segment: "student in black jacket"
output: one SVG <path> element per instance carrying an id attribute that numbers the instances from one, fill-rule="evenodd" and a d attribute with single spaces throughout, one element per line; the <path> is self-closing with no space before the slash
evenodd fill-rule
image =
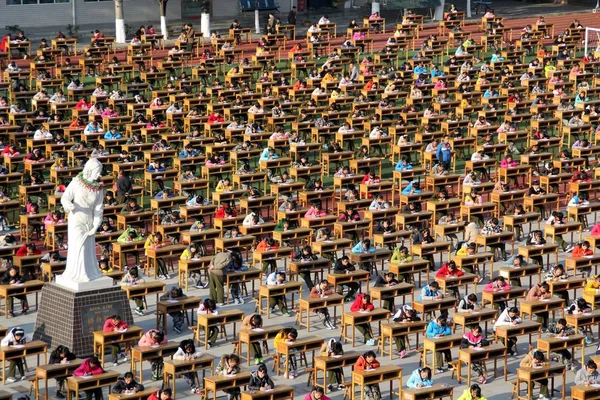
<path id="1" fill-rule="evenodd" d="M 23 284 L 26 280 L 23 276 L 19 274 L 19 270 L 15 267 L 10 267 L 5 273 L 0 281 L 0 284 L 5 285 L 12 285 Z M 15 298 L 21 301 L 22 307 L 22 314 L 26 314 L 29 309 L 28 305 L 28 301 L 26 295 L 17 295 L 9 297 L 6 301 L 8 302 L 9 315 L 14 318 L 15 317 L 14 310 L 14 300 Z"/>
<path id="2" fill-rule="evenodd" d="M 340 274 L 349 273 L 356 270 L 355 266 L 351 264 L 348 256 L 343 256 L 337 260 L 334 267 L 334 274 Z M 337 287 L 338 294 L 343 295 L 343 286 L 346 286 L 348 288 L 348 292 L 343 301 L 352 301 L 356 293 L 360 288 L 359 282 L 350 282 Z"/>
<path id="3" fill-rule="evenodd" d="M 258 367 L 257 371 L 252 372 L 250 381 L 248 387 L 249 390 L 261 391 L 262 390 L 272 390 L 275 386 L 272 380 L 268 374 L 268 369 L 264 363 L 261 363 Z"/>
<path id="4" fill-rule="evenodd" d="M 399 283 L 394 273 L 389 272 L 385 272 L 378 275 L 374 286 L 377 287 L 391 287 L 396 285 Z M 383 307 L 393 313 L 395 306 L 392 300 L 385 300 L 383 303 Z"/>
<path id="5" fill-rule="evenodd" d="M 70 351 L 68 347 L 60 345 L 51 353 L 49 360 L 49 364 L 66 364 L 71 361 L 76 359 L 76 355 Z M 65 399 L 64 389 L 64 385 L 66 378 L 56 378 L 57 390 L 56 394 L 57 398 L 61 399 Z"/>
<path id="6" fill-rule="evenodd" d="M 133 373 L 127 372 L 123 375 L 123 379 L 119 379 L 118 381 L 112 389 L 113 393 L 136 393 L 144 390 L 144 385 L 140 384 L 135 381 Z"/>

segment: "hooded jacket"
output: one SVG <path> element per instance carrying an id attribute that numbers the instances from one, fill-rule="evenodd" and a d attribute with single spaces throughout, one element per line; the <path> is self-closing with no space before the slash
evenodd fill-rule
<path id="1" fill-rule="evenodd" d="M 467 348 L 471 346 L 476 346 L 480 345 L 483 346 L 487 346 L 490 344 L 488 340 L 482 335 L 476 336 L 472 333 L 474 332 L 469 331 L 464 334 L 460 345 L 461 348 Z"/>
<path id="2" fill-rule="evenodd" d="M 90 363 L 90 358 L 88 358 L 73 372 L 73 376 L 74 376 L 97 375 L 105 372 L 103 368 L 100 366 L 92 367 Z"/>
<path id="3" fill-rule="evenodd" d="M 161 345 L 167 343 L 167 338 L 163 336 L 163 340 L 160 343 L 155 341 L 152 337 L 153 332 L 159 332 L 158 330 L 154 329 L 150 329 L 149 331 L 144 334 L 141 338 L 138 343 L 138 346 L 152 346 Z"/>
<path id="4" fill-rule="evenodd" d="M 274 388 L 274 384 L 272 380 L 266 373 L 264 377 L 261 378 L 258 374 L 258 371 L 252 371 L 250 381 L 248 386 L 248 390 L 259 390 L 264 387 L 268 386 L 272 389 Z"/>
<path id="5" fill-rule="evenodd" d="M 428 387 L 433 385 L 433 381 L 430 379 L 425 378 L 424 380 L 421 376 L 421 374 L 422 368 L 417 368 L 417 369 L 413 371 L 407 382 L 407 387 L 412 388 L 418 388 L 419 383 L 422 387 Z"/>
<path id="6" fill-rule="evenodd" d="M 126 391 L 128 391 L 139 392 L 144 390 L 144 386 L 141 384 L 135 381 L 135 379 L 132 379 L 130 383 L 126 383 L 124 379 L 119 379 L 117 383 L 115 385 L 112 390 L 115 393 L 122 393 Z"/>
<path id="7" fill-rule="evenodd" d="M 13 327 L 2 340 L 0 343 L 1 346 L 11 346 L 21 344 L 25 344 L 26 342 L 24 329 L 20 327 Z M 15 335 L 19 332 L 22 336 L 22 339 L 18 341 L 15 339 Z"/>
<path id="8" fill-rule="evenodd" d="M 352 312 L 358 312 L 362 310 L 370 311 L 374 310 L 374 305 L 371 303 L 363 304 L 363 302 L 364 294 L 360 293 L 357 297 L 352 304 L 350 308 L 351 313 Z"/>
<path id="9" fill-rule="evenodd" d="M 437 320 L 433 320 L 429 322 L 429 323 L 426 330 L 426 335 L 429 339 L 430 338 L 436 337 L 436 335 L 440 335 L 445 336 L 449 335 L 452 333 L 451 329 L 447 325 L 445 326 L 440 326 L 437 322 Z"/>

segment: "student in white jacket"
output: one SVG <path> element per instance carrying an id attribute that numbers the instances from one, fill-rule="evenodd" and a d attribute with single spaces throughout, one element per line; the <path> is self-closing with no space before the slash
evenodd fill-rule
<path id="1" fill-rule="evenodd" d="M 264 223 L 264 220 L 254 212 L 252 212 L 246 216 L 243 221 L 242 225 L 245 226 L 256 226 Z"/>
<path id="2" fill-rule="evenodd" d="M 517 325 L 523 321 L 519 316 L 519 309 L 516 307 L 512 307 L 510 308 L 505 308 L 496 321 L 494 325 L 494 332 L 498 326 L 511 326 Z M 508 343 L 506 343 L 507 349 L 509 355 L 514 355 L 515 351 L 513 350 L 513 346 L 515 346 L 517 341 L 516 338 L 508 338 Z M 499 339 L 503 342 L 505 340 Z"/>
<path id="3" fill-rule="evenodd" d="M 197 359 L 203 356 L 201 352 L 196 350 L 193 339 L 188 339 L 181 341 L 179 347 L 177 351 L 173 356 L 173 360 L 188 360 Z M 198 393 L 199 388 L 195 379 L 196 375 L 190 372 L 184 374 L 185 380 L 190 384 L 191 388 L 191 392 L 194 394 Z"/>
<path id="4" fill-rule="evenodd" d="M 26 342 L 24 329 L 20 327 L 15 327 L 10 330 L 0 343 L 0 346 L 4 347 L 11 346 L 20 345 L 24 345 Z M 10 360 L 7 377 L 6 381 L 10 383 L 18 381 L 15 376 L 16 370 L 17 368 L 21 376 L 20 380 L 24 380 L 26 378 L 24 368 L 24 358 Z"/>

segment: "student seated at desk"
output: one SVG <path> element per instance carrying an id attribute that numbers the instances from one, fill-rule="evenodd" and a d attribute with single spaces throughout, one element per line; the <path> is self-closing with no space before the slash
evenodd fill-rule
<path id="1" fill-rule="evenodd" d="M 440 288 L 438 281 L 432 281 L 430 284 L 426 285 L 421 289 L 421 293 L 419 297 L 419 301 L 428 300 L 434 300 L 441 299 L 445 296 Z M 445 310 L 444 313 L 448 313 Z"/>
<path id="2" fill-rule="evenodd" d="M 248 390 L 253 391 L 268 391 L 276 388 L 272 380 L 268 374 L 268 369 L 265 364 L 261 363 L 258 367 L 257 370 L 252 372 L 251 375 L 250 382 L 248 386 Z"/>
<path id="3" fill-rule="evenodd" d="M 470 327 L 470 331 L 464 334 L 461 343 L 460 348 L 479 348 L 489 346 L 490 342 L 482 335 L 482 328 L 478 325 L 474 325 Z M 478 373 L 479 377 L 479 382 L 484 385 L 487 381 L 485 369 L 485 364 L 478 362 L 473 362 L 472 365 L 473 370 Z"/>
<path id="4" fill-rule="evenodd" d="M 50 365 L 55 364 L 67 364 L 77 358 L 76 355 L 71 352 L 68 347 L 62 345 L 58 345 L 56 349 L 50 354 L 49 363 Z M 56 381 L 57 388 L 56 397 L 60 399 L 65 399 L 65 389 L 64 385 L 67 378 L 62 378 L 57 378 Z"/>
<path id="5" fill-rule="evenodd" d="M 440 269 L 436 273 L 435 278 L 448 278 L 459 277 L 464 275 L 464 273 L 461 269 L 457 268 L 455 261 L 448 261 L 450 262 L 443 263 Z M 451 287 L 450 290 L 458 300 L 460 298 L 459 291 L 458 287 Z"/>
<path id="6" fill-rule="evenodd" d="M 586 386 L 595 385 L 600 383 L 600 375 L 597 369 L 597 364 L 591 359 L 586 363 L 585 368 L 581 368 L 577 373 L 574 379 L 574 385 L 582 385 Z"/>
<path id="7" fill-rule="evenodd" d="M 392 317 L 392 321 L 395 323 L 403 323 L 421 321 L 416 312 L 410 305 L 403 305 Z M 398 336 L 394 337 L 398 354 L 400 358 L 404 358 L 406 356 L 409 345 L 406 334 L 405 336 Z"/>
<path id="8" fill-rule="evenodd" d="M 498 326 L 514 326 L 519 324 L 523 321 L 519 315 L 519 309 L 516 307 L 506 307 L 502 312 L 494 324 L 494 332 Z M 508 354 L 512 356 L 512 355 L 516 354 L 516 347 L 514 351 L 513 348 L 517 342 L 517 338 L 508 338 L 508 342 L 504 343 L 504 339 L 500 337 L 500 341 L 506 345 Z"/>
<path id="9" fill-rule="evenodd" d="M 138 342 L 138 346 L 142 347 L 146 346 L 153 347 L 159 346 L 167 343 L 167 339 L 162 331 L 155 329 L 151 329 L 143 335 Z M 150 361 L 152 369 L 152 380 L 157 381 L 162 377 L 164 361 L 163 358 L 158 358 Z"/>
<path id="10" fill-rule="evenodd" d="M 217 211 L 215 215 L 215 219 L 223 219 L 232 218 L 237 216 L 237 213 L 235 209 L 226 204 L 222 205 Z"/>
<path id="11" fill-rule="evenodd" d="M 141 277 L 138 266 L 132 266 L 125 274 L 122 279 L 120 283 L 121 286 L 134 286 L 145 283 L 145 279 Z M 135 313 L 139 315 L 144 315 L 144 299 L 139 297 L 135 297 L 134 301 L 136 305 Z"/>
<path id="12" fill-rule="evenodd" d="M 347 274 L 351 272 L 356 270 L 355 266 L 350 263 L 349 257 L 344 255 L 336 260 L 333 271 L 334 274 Z M 338 286 L 337 290 L 338 294 L 343 295 L 343 287 L 348 287 L 348 292 L 343 300 L 346 302 L 353 300 L 356 293 L 360 288 L 360 284 L 357 282 L 349 282 Z"/>
<path id="13" fill-rule="evenodd" d="M 550 286 L 545 282 L 541 282 L 543 283 L 538 283 L 532 286 L 528 292 L 526 297 L 526 301 L 540 301 L 544 299 L 550 299 L 552 296 L 550 292 Z M 543 327 L 546 328 L 548 324 L 548 319 L 549 313 L 547 312 L 536 313 L 537 321 L 538 322 L 542 323 Z"/>
<path id="14" fill-rule="evenodd" d="M 97 375 L 102 374 L 106 372 L 102 367 L 97 357 L 94 356 L 87 359 L 73 372 L 73 376 L 79 377 L 83 377 Z M 102 388 L 97 388 L 85 391 L 86 396 L 86 400 L 92 400 L 92 396 L 96 400 L 102 400 L 103 397 L 102 392 Z"/>
<path id="15" fill-rule="evenodd" d="M 376 250 L 371 244 L 371 239 L 364 239 L 356 244 L 352 249 L 351 252 L 355 254 L 361 254 L 361 253 L 365 254 L 372 253 L 376 252 Z M 373 267 L 373 263 L 369 262 L 362 262 L 359 268 L 368 272 L 372 272 L 371 271 Z"/>
<path id="16" fill-rule="evenodd" d="M 306 395 L 303 400 L 331 400 L 331 398 L 325 395 L 325 391 L 322 387 L 314 386 L 310 392 L 306 394 Z"/>
<path id="17" fill-rule="evenodd" d="M 446 225 L 457 224 L 458 221 L 453 212 L 447 213 L 443 211 L 439 213 L 442 215 L 438 221 L 438 225 Z M 451 243 L 451 251 L 454 251 L 455 247 L 454 242 L 455 240 L 458 244 L 458 237 L 455 233 L 450 233 L 445 235 L 447 239 L 449 239 Z M 445 193 L 445 191 L 440 191 L 439 194 Z M 438 198 L 438 202 L 442 200 Z"/>
<path id="18" fill-rule="evenodd" d="M 143 208 L 139 205 L 138 204 L 136 199 L 132 197 L 131 197 L 126 204 L 121 210 L 121 214 L 134 214 L 143 211 Z"/>
<path id="19" fill-rule="evenodd" d="M 9 346 L 24 345 L 26 341 L 24 329 L 20 327 L 13 327 L 7 334 L 0 342 L 0 346 L 4 347 Z M 20 358 L 18 359 L 11 359 L 9 365 L 7 373 L 7 377 L 6 382 L 11 383 L 18 381 L 15 376 L 16 372 L 16 369 L 18 369 L 21 376 L 20 380 L 24 380 L 26 378 L 25 374 L 24 365 L 25 358 Z"/>
<path id="20" fill-rule="evenodd" d="M 409 254 L 408 249 L 406 246 L 396 247 L 394 250 L 389 263 L 396 263 L 401 264 L 413 261 L 413 256 Z M 410 283 L 413 281 L 412 274 L 407 273 L 405 274 L 400 274 L 398 278 L 399 282 L 405 282 Z"/>
<path id="21" fill-rule="evenodd" d="M 543 232 L 540 230 L 533 230 L 529 235 L 526 242 L 526 246 L 545 245 L 546 241 L 543 237 Z M 543 265 L 543 256 L 530 256 L 531 260 L 536 264 Z"/>
<path id="22" fill-rule="evenodd" d="M 247 227 L 260 225 L 264 223 L 264 221 L 256 212 L 252 211 L 244 218 L 242 225 Z"/>
<path id="23" fill-rule="evenodd" d="M 255 250 L 260 253 L 271 250 L 275 250 L 279 248 L 279 243 L 272 238 L 265 238 L 259 242 Z M 276 260 L 267 260 L 262 263 L 262 272 L 263 276 L 267 274 L 267 270 L 272 272 L 275 271 L 277 267 Z"/>
<path id="24" fill-rule="evenodd" d="M 286 327 L 279 332 L 274 339 L 274 348 L 277 350 L 278 344 L 288 342 L 295 342 L 297 338 L 298 334 L 296 328 Z M 284 379 L 293 379 L 298 376 L 297 369 L 297 365 L 295 351 L 290 352 L 289 366 L 289 370 L 284 372 Z M 277 354 L 280 358 L 277 362 L 285 364 L 285 355 L 281 354 Z"/>
<path id="25" fill-rule="evenodd" d="M 126 372 L 121 380 L 121 377 L 113 387 L 112 390 L 113 393 L 122 394 L 128 394 L 140 392 L 144 390 L 144 386 L 141 384 L 135 381 L 134 376 L 132 372 Z"/>
<path id="26" fill-rule="evenodd" d="M 25 277 L 19 274 L 19 270 L 17 267 L 11 266 L 4 274 L 0 282 L 1 285 L 22 285 L 26 281 Z M 24 293 L 23 295 L 9 296 L 6 300 L 8 304 L 9 316 L 15 319 L 14 306 L 14 302 L 15 298 L 21 301 L 21 314 L 26 314 L 29 309 L 27 297 Z"/>
<path id="27" fill-rule="evenodd" d="M 343 347 L 342 343 L 333 338 L 332 338 L 325 342 L 324 342 L 320 350 L 320 357 L 326 357 L 341 356 L 344 354 Z M 332 383 L 327 385 L 327 390 L 331 392 L 337 389 L 342 391 L 345 387 L 344 385 L 343 374 L 343 367 L 337 367 L 339 368 L 329 370 L 328 372 L 327 380 Z M 334 385 L 333 382 L 337 382 L 337 385 Z"/>
<path id="28" fill-rule="evenodd" d="M 217 315 L 218 313 L 217 308 L 218 304 L 216 304 L 214 300 L 210 298 L 206 298 L 200 305 L 197 311 L 198 315 L 206 314 L 211 315 Z M 209 347 L 213 347 L 218 337 L 219 329 L 215 326 L 209 327 L 209 332 L 204 333 L 208 336 L 208 343 Z"/>
<path id="29" fill-rule="evenodd" d="M 271 308 L 271 312 L 274 312 L 276 306 L 278 306 L 281 312 L 285 316 L 289 317 L 292 315 L 288 312 L 287 308 L 284 295 L 279 295 L 277 296 L 271 296 L 269 306 Z M 274 272 L 267 276 L 266 286 L 270 286 L 283 285 L 285 282 L 285 272 Z"/>
<path id="30" fill-rule="evenodd" d="M 402 191 L 402 195 L 407 195 L 420 194 L 421 192 L 421 187 L 420 182 L 416 181 L 411 181 Z"/>
<path id="31" fill-rule="evenodd" d="M 171 398 L 172 394 L 172 389 L 170 388 L 161 388 L 156 392 L 152 393 L 148 398 L 148 400 L 174 400 Z"/>
<path id="32" fill-rule="evenodd" d="M 422 368 L 418 368 L 413 371 L 406 384 L 408 388 L 414 388 L 418 389 L 431 387 L 433 384 L 431 373 L 431 368 L 427 367 Z"/>
<path id="33" fill-rule="evenodd" d="M 540 187 L 539 182 L 540 181 L 535 180 L 532 182 L 532 186 L 529 188 L 528 195 L 530 197 L 537 197 L 542 196 L 546 194 L 546 190 Z M 535 210 L 540 213 L 541 217 L 541 218 L 545 219 L 545 207 L 542 205 L 535 207 Z"/>
<path id="34" fill-rule="evenodd" d="M 427 338 L 433 338 L 447 336 L 452 334 L 452 331 L 448 325 L 446 317 L 442 316 L 430 321 L 427 327 L 426 334 Z M 453 368 L 450 363 L 452 361 L 452 357 L 450 349 L 439 351 L 435 352 L 435 363 L 437 367 L 436 370 L 437 373 L 444 373 L 443 364 L 443 357 L 444 355 L 449 370 L 452 370 Z"/>
<path id="35" fill-rule="evenodd" d="M 555 322 L 548 325 L 547 333 L 551 335 L 551 337 L 564 338 L 575 334 L 575 329 L 567 325 L 566 319 L 560 318 Z M 572 356 L 570 351 L 566 349 L 554 350 L 561 355 L 561 359 L 562 363 L 566 363 L 567 370 L 573 369 L 574 371 L 576 368 L 573 361 L 572 363 Z"/>
<path id="36" fill-rule="evenodd" d="M 351 305 L 350 310 L 352 312 L 360 312 L 367 313 L 374 310 L 375 308 L 371 301 L 371 296 L 367 294 L 360 293 Z M 373 338 L 372 329 L 369 323 L 365 323 L 363 324 L 359 324 L 355 326 L 358 331 L 364 336 L 365 344 L 372 346 L 376 345 L 376 341 Z"/>
<path id="37" fill-rule="evenodd" d="M 470 388 L 465 389 L 463 393 L 457 400 L 486 400 L 486 399 L 481 393 L 481 389 L 479 385 L 475 384 L 474 384 L 469 387 Z"/>
<path id="38" fill-rule="evenodd" d="M 295 223 L 291 221 L 286 218 L 280 219 L 274 230 L 277 232 L 288 232 L 296 228 Z"/>
<path id="39" fill-rule="evenodd" d="M 230 192 L 234 190 L 234 188 L 229 178 L 225 178 L 221 180 L 220 179 L 215 189 L 215 192 L 218 193 Z"/>
<path id="40" fill-rule="evenodd" d="M 534 349 L 528 353 L 525 357 L 519 364 L 519 368 L 535 368 L 549 365 L 551 363 L 547 360 L 546 360 L 544 352 Z M 541 400 L 548 400 L 550 396 L 548 388 L 548 379 L 540 379 L 536 381 L 540 383 L 540 393 L 538 398 Z M 534 388 L 535 382 L 531 381 L 533 382 L 529 382 Z"/>
<path id="41" fill-rule="evenodd" d="M 551 215 L 545 222 L 546 225 L 557 226 L 565 224 L 564 215 L 562 212 L 553 211 Z M 555 235 L 554 241 L 561 246 L 564 252 L 569 252 L 573 249 L 574 245 L 568 245 L 566 241 L 563 239 L 562 235 Z"/>
<path id="42" fill-rule="evenodd" d="M 178 286 L 174 286 L 168 293 L 160 297 L 160 301 L 179 301 L 187 299 L 187 295 L 184 294 L 182 289 Z M 169 313 L 169 314 L 173 320 L 173 332 L 180 334 L 183 328 L 185 314 L 184 311 L 175 311 Z M 156 375 L 161 376 L 161 373 Z"/>
<path id="43" fill-rule="evenodd" d="M 593 249 L 591 249 L 591 245 L 588 241 L 584 241 L 575 245 L 572 251 L 572 257 L 577 258 L 589 256 L 593 255 Z M 587 267 L 581 269 L 588 277 L 591 276 L 591 272 L 592 268 L 591 267 Z"/>
<path id="44" fill-rule="evenodd" d="M 182 253 L 179 260 L 185 260 L 196 259 L 201 257 L 205 255 L 206 251 L 205 247 L 199 243 L 191 243 Z M 201 278 L 203 274 L 190 273 L 190 276 L 196 277 L 196 287 L 200 289 L 204 289 L 208 287 L 208 282 L 204 283 Z M 201 223 L 197 226 L 200 227 Z M 175 317 L 174 320 L 175 323 Z"/>
<path id="45" fill-rule="evenodd" d="M 197 351 L 193 339 L 185 339 L 180 342 L 177 352 L 173 356 L 173 360 L 191 360 L 199 358 L 203 355 L 201 352 Z M 187 383 L 191 386 L 192 390 L 192 394 L 196 394 L 196 393 L 199 388 L 196 384 L 195 380 L 196 376 L 193 372 L 184 373 L 184 377 Z"/>
<path id="46" fill-rule="evenodd" d="M 107 333 L 114 332 L 119 332 L 124 331 L 128 329 L 128 324 L 122 320 L 121 316 L 115 314 L 107 319 L 104 324 L 103 328 L 103 332 Z M 120 344 L 112 344 L 111 347 L 111 352 L 113 360 L 113 365 L 117 367 L 119 358 L 120 358 L 124 361 L 127 361 L 127 357 L 125 353 L 121 351 Z"/>
<path id="47" fill-rule="evenodd" d="M 395 274 L 390 272 L 381 272 L 377 277 L 375 282 L 374 287 L 392 287 L 398 284 L 400 282 L 396 278 Z M 385 300 L 383 303 L 383 307 L 391 312 L 394 312 L 395 306 L 393 300 Z"/>
<path id="48" fill-rule="evenodd" d="M 589 201 L 587 199 L 587 194 L 584 193 L 580 194 L 574 191 L 571 196 L 568 202 L 567 207 L 577 207 L 583 205 L 589 205 Z M 578 215 L 578 220 L 582 225 L 583 231 L 588 231 L 589 227 L 587 219 L 587 215 Z"/>
<path id="49" fill-rule="evenodd" d="M 405 156 L 403 156 L 398 162 L 395 166 L 394 170 L 399 171 L 411 170 L 413 167 L 410 163 L 409 159 Z"/>
<path id="50" fill-rule="evenodd" d="M 164 246 L 162 233 L 158 232 L 151 232 L 146 241 L 144 246 L 146 259 L 148 260 L 148 249 L 156 249 L 160 248 Z M 162 258 L 156 257 L 156 264 L 158 279 L 166 280 L 170 278 L 166 267 L 165 262 Z"/>
<path id="51" fill-rule="evenodd" d="M 293 258 L 296 261 L 310 261 L 317 260 L 318 256 L 312 253 L 312 248 L 309 246 L 304 246 L 299 253 L 294 255 Z M 314 284 L 312 280 L 310 275 L 310 271 L 304 270 L 299 270 L 299 274 L 305 282 L 309 290 L 314 288 Z"/>
<path id="52" fill-rule="evenodd" d="M 258 330 L 262 329 L 263 325 L 263 320 L 260 314 L 254 313 L 245 317 L 242 323 L 242 329 L 254 330 Z M 259 365 L 263 363 L 262 353 L 260 344 L 257 342 L 251 342 L 250 345 L 250 352 L 249 356 L 254 357 L 255 365 Z"/>
<path id="53" fill-rule="evenodd" d="M 368 351 L 359 357 L 354 366 L 354 371 L 368 371 L 376 369 L 381 366 L 380 362 L 376 358 L 376 353 L 373 351 Z M 365 394 L 367 399 L 372 400 L 381 400 L 381 394 L 380 389 L 378 384 L 370 384 L 365 386 Z"/>
<path id="54" fill-rule="evenodd" d="M 459 302 L 457 306 L 457 312 L 470 312 L 472 311 L 481 309 L 481 307 L 478 302 L 477 295 L 472 293 L 471 294 L 465 295 Z"/>
<path id="55" fill-rule="evenodd" d="M 321 218 L 326 216 L 327 212 L 326 211 L 322 209 L 322 206 L 320 202 L 312 203 L 308 211 L 304 214 L 304 218 L 310 219 L 317 218 Z"/>
<path id="56" fill-rule="evenodd" d="M 279 158 L 279 156 L 276 152 L 275 149 L 269 147 L 265 149 L 264 148 L 259 159 L 259 161 L 266 161 L 275 160 Z"/>
<path id="57" fill-rule="evenodd" d="M 333 293 L 329 287 L 329 282 L 326 280 L 321 280 L 317 286 L 312 287 L 310 294 L 310 298 L 326 298 Z M 334 324 L 330 317 L 329 310 L 325 307 L 314 310 L 318 315 L 320 320 L 322 320 L 324 325 L 327 329 L 334 330 L 335 328 Z"/>
<path id="58" fill-rule="evenodd" d="M 505 278 L 501 276 L 497 276 L 490 282 L 484 286 L 483 291 L 490 292 L 507 291 L 511 289 L 511 285 L 506 282 Z M 497 309 L 504 310 L 506 306 L 506 301 L 500 301 L 493 304 L 493 307 Z"/>

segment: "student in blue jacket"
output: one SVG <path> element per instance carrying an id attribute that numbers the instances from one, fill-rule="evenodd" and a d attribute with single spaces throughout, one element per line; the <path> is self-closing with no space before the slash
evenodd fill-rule
<path id="1" fill-rule="evenodd" d="M 402 191 L 403 196 L 404 195 L 419 194 L 421 193 L 420 183 L 416 181 L 411 181 Z"/>
<path id="2" fill-rule="evenodd" d="M 421 294 L 419 298 L 420 301 L 425 300 L 434 300 L 443 298 L 443 294 L 439 286 L 439 282 L 433 281 L 429 285 L 425 285 L 421 290 Z"/>
<path id="3" fill-rule="evenodd" d="M 413 167 L 409 162 L 407 158 L 408 157 L 402 157 L 398 162 L 395 167 L 395 170 L 398 171 L 409 170 L 413 168 Z"/>
<path id="4" fill-rule="evenodd" d="M 450 141 L 449 136 L 445 136 L 443 142 L 439 145 L 437 149 L 436 156 L 439 162 L 445 162 L 448 164 L 446 165 L 451 165 L 452 152 L 452 148 L 449 139 Z"/>
<path id="5" fill-rule="evenodd" d="M 433 384 L 431 373 L 432 373 L 431 368 L 427 367 L 419 368 L 413 371 L 407 383 L 407 387 L 412 388 L 417 388 L 431 387 Z"/>
<path id="6" fill-rule="evenodd" d="M 451 329 L 448 327 L 446 317 L 439 317 L 434 320 L 430 321 L 429 325 L 427 326 L 426 335 L 429 338 L 433 338 L 446 336 L 452 333 Z M 443 360 L 442 355 L 444 356 L 448 365 L 448 369 L 452 369 L 449 363 L 451 362 L 452 358 L 451 352 L 448 348 L 447 350 L 437 351 L 435 355 L 435 359 L 436 373 L 444 373 L 443 364 Z"/>
<path id="7" fill-rule="evenodd" d="M 356 244 L 352 249 L 351 252 L 356 254 L 365 253 L 373 253 L 377 250 L 371 245 L 370 239 L 364 239 Z M 372 268 L 372 262 L 360 262 L 359 268 L 366 271 L 371 272 Z"/>

